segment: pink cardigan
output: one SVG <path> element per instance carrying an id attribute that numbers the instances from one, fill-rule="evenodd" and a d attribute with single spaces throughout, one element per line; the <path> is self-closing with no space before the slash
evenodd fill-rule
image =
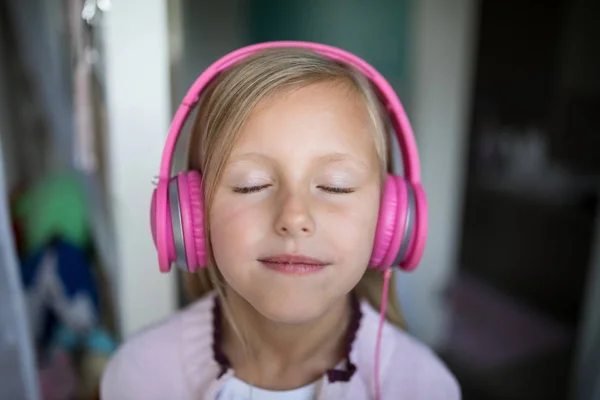
<path id="1" fill-rule="evenodd" d="M 106 400 L 160 400 L 164 399 L 193 400 L 201 399 L 214 400 L 226 381 L 234 375 L 219 347 L 218 336 L 214 331 L 215 319 L 221 317 L 214 293 L 197 301 L 167 320 L 138 334 L 121 346 L 109 363 L 104 373 L 101 385 L 101 399 Z M 457 400 L 461 397 L 459 387 L 454 377 L 431 350 L 392 325 L 386 323 L 383 328 L 380 367 L 382 399 L 439 400 Z M 355 330 L 350 336 L 348 363 L 343 363 L 323 376 L 318 385 L 317 399 L 374 399 L 374 353 L 379 315 L 364 301 L 357 305 L 358 318 Z"/>

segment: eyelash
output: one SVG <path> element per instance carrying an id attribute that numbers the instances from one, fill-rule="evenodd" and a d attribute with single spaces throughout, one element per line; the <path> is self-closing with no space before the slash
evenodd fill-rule
<path id="1" fill-rule="evenodd" d="M 261 186 L 241 187 L 237 187 L 232 190 L 236 193 L 238 193 L 245 194 L 257 192 L 266 188 L 270 186 L 271 185 L 259 185 Z"/>
<path id="2" fill-rule="evenodd" d="M 352 193 L 356 190 L 352 188 L 345 188 L 322 186 L 318 186 L 316 187 L 328 193 L 337 194 L 347 194 Z M 232 190 L 236 193 L 245 194 L 254 193 L 262 190 L 267 188 L 272 185 L 259 185 L 261 186 L 241 187 L 237 187 Z"/>
<path id="3" fill-rule="evenodd" d="M 318 188 L 330 193 L 337 194 L 345 194 L 352 193 L 356 190 L 352 188 L 328 187 L 329 186 L 318 186 Z"/>

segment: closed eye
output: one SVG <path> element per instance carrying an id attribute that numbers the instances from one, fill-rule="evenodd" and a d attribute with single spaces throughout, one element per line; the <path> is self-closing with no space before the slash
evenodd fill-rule
<path id="1" fill-rule="evenodd" d="M 246 187 L 237 187 L 233 188 L 234 193 L 246 194 L 251 193 L 258 192 L 271 186 L 271 184 L 267 184 L 263 185 Z"/>
<path id="2" fill-rule="evenodd" d="M 322 186 L 318 186 L 316 187 L 328 193 L 341 194 L 353 193 L 356 190 L 353 188 L 342 188 L 338 187 Z"/>

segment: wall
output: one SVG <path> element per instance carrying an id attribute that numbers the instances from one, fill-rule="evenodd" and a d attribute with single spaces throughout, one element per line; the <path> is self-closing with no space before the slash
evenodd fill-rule
<path id="1" fill-rule="evenodd" d="M 173 77 L 173 108 L 177 107 L 190 86 L 208 66 L 221 57 L 237 48 L 247 44 L 247 30 L 245 18 L 248 2 L 240 0 L 223 0 L 216 2 L 200 2 L 192 0 L 176 0 L 180 5 L 181 25 L 180 29 L 182 50 L 180 59 L 176 60 L 178 67 L 178 74 Z M 185 145 L 187 141 L 189 124 L 193 118 L 193 114 L 179 143 L 183 145 L 177 147 L 175 169 L 177 171 L 185 169 L 186 162 Z"/>
<path id="2" fill-rule="evenodd" d="M 339 47 L 354 53 L 368 61 L 387 79 L 397 92 L 405 105 L 410 109 L 410 81 L 408 55 L 410 44 L 410 28 L 412 24 L 410 18 L 411 0 L 380 0 L 371 3 L 355 0 L 296 1 L 257 0 L 250 9 L 248 33 L 252 42 L 260 42 L 272 40 L 299 40 L 320 42 Z"/>
<path id="3" fill-rule="evenodd" d="M 117 247 L 117 267 L 112 277 L 116 293 L 116 303 L 121 333 L 127 336 L 171 314 L 176 306 L 176 294 L 173 276 L 159 274 L 156 252 L 151 238 L 149 218 L 150 203 L 153 186 L 151 182 L 158 173 L 163 144 L 166 138 L 170 121 L 170 105 L 171 91 L 169 73 L 167 6 L 163 0 L 130 0 L 125 2 L 114 2 L 111 11 L 106 14 L 102 34 L 105 50 L 105 62 L 106 102 L 108 118 L 107 160 L 110 204 L 114 218 Z"/>
<path id="4" fill-rule="evenodd" d="M 416 336 L 432 346 L 439 346 L 443 344 L 448 318 L 448 311 L 444 294 L 456 268 L 461 209 L 465 171 L 467 120 L 470 104 L 472 60 L 476 33 L 477 2 L 473 0 L 459 0 L 451 2 L 440 0 L 422 0 L 414 3 L 412 17 L 411 52 L 412 121 L 421 157 L 422 178 L 429 205 L 429 229 L 428 242 L 421 265 L 414 273 L 401 275 L 397 284 L 411 330 Z"/>
<path id="5" fill-rule="evenodd" d="M 181 0 L 183 12 L 183 44 L 184 48 L 183 71 L 183 82 L 186 89 L 207 67 L 219 58 L 245 44 L 247 40 L 247 27 L 245 16 L 247 12 L 247 2 L 240 0 L 223 0 L 216 2 L 204 3 L 192 0 Z"/>

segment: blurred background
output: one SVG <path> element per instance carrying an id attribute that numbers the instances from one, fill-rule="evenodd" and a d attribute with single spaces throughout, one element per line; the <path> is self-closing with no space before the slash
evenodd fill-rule
<path id="1" fill-rule="evenodd" d="M 399 275 L 397 288 L 411 333 L 435 349 L 457 376 L 465 399 L 600 399 L 600 218 L 598 214 L 600 179 L 600 4 L 597 0 L 452 0 L 287 0 L 168 0 L 0 0 L 0 395 L 2 399 L 93 399 L 98 397 L 98 380 L 111 353 L 125 338 L 172 313 L 185 303 L 176 274 L 160 275 L 149 229 L 149 203 L 170 119 L 189 86 L 212 61 L 241 46 L 268 40 L 312 40 L 342 47 L 366 59 L 388 79 L 401 97 L 414 127 L 430 209 L 430 234 L 422 264 L 416 272 Z"/>

